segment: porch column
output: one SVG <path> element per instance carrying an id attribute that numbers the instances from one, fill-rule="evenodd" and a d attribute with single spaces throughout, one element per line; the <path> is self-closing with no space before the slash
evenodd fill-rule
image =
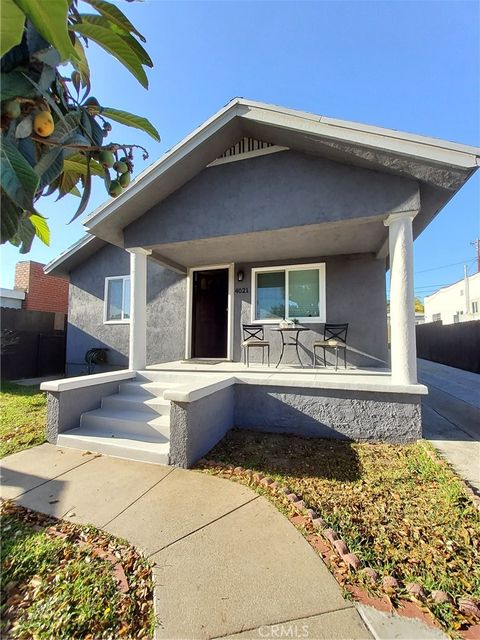
<path id="1" fill-rule="evenodd" d="M 152 251 L 141 248 L 132 248 L 127 250 L 130 254 L 130 287 L 131 291 L 130 308 L 129 358 L 129 368 L 135 370 L 140 370 L 145 368 L 146 364 L 146 315 L 147 293 L 147 257 Z"/>
<path id="2" fill-rule="evenodd" d="M 390 287 L 391 368 L 393 381 L 400 384 L 417 384 L 416 348 L 414 296 L 413 259 L 413 243 L 412 222 L 417 213 L 415 210 L 391 215 L 383 222 L 389 229 Z"/>

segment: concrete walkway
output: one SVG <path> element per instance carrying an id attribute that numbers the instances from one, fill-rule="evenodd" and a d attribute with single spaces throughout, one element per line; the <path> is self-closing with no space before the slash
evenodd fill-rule
<path id="1" fill-rule="evenodd" d="M 418 369 L 419 381 L 428 386 L 429 395 L 422 399 L 422 409 L 424 437 L 450 462 L 459 475 L 463 478 L 480 494 L 480 375 L 468 372 L 425 360 L 418 360 Z"/>
<path id="2" fill-rule="evenodd" d="M 197 472 L 106 457 L 46 444 L 5 458 L 2 462 L 1 497 L 14 499 L 18 504 L 81 524 L 89 523 L 130 541 L 146 553 L 154 564 L 155 594 L 158 623 L 156 634 L 158 639 L 251 638 L 272 638 L 277 637 L 360 640 L 371 638 L 352 602 L 344 599 L 338 585 L 323 563 L 297 530 L 267 500 L 241 485 Z"/>

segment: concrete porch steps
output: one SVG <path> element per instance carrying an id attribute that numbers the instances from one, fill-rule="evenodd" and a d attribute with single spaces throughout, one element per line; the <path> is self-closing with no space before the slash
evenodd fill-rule
<path id="1" fill-rule="evenodd" d="M 103 397 L 100 408 L 82 413 L 78 427 L 59 434 L 58 445 L 140 461 L 164 464 L 169 464 L 170 438 L 170 402 L 163 397 L 165 389 L 181 386 L 181 381 L 165 374 L 157 375 L 154 371 L 153 380 L 139 372 L 135 380 L 119 383 L 119 393 Z"/>
<path id="2" fill-rule="evenodd" d="M 120 435 L 114 430 L 104 431 L 94 428 L 79 427 L 58 435 L 57 446 L 79 449 L 138 461 L 169 465 L 169 454 L 170 446 L 169 441 L 162 442 L 158 440 L 141 439 L 137 434 L 126 434 Z"/>

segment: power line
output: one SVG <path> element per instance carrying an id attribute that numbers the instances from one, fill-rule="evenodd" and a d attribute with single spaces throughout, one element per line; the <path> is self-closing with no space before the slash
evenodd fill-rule
<path id="1" fill-rule="evenodd" d="M 461 261 L 461 262 L 452 263 L 450 264 L 432 268 L 427 269 L 415 272 L 415 275 L 431 271 L 438 270 L 449 267 L 454 266 L 462 265 L 466 263 L 474 262 L 478 259 L 476 258 L 472 258 L 470 259 Z"/>

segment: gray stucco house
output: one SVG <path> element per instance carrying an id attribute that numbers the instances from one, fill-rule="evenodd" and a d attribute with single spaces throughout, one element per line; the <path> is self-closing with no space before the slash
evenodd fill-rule
<path id="1" fill-rule="evenodd" d="M 413 241 L 478 168 L 480 150 L 472 147 L 292 110 L 236 98 L 142 173 L 121 196 L 104 204 L 85 219 L 86 237 L 45 267 L 47 272 L 70 276 L 67 357 L 68 378 L 42 385 L 48 393 L 48 435 L 52 442 L 130 458 L 188 466 L 205 454 L 233 426 L 317 436 L 405 442 L 421 436 L 421 397 L 427 390 L 417 383 L 413 293 Z M 299 355 L 304 366 L 275 368 L 259 362 L 263 349 L 251 349 L 252 366 L 242 364 L 243 324 L 264 327 L 264 340 L 270 344 L 272 365 L 278 360 L 282 339 L 277 327 L 283 319 L 296 320 L 305 330 L 299 334 Z M 348 323 L 347 368 L 311 367 L 313 342 L 323 339 L 324 323 Z M 85 352 L 94 347 L 107 347 L 107 365 L 86 377 Z M 391 357 L 388 350 L 385 273 L 390 266 Z M 284 356 L 297 356 L 289 348 Z"/>

